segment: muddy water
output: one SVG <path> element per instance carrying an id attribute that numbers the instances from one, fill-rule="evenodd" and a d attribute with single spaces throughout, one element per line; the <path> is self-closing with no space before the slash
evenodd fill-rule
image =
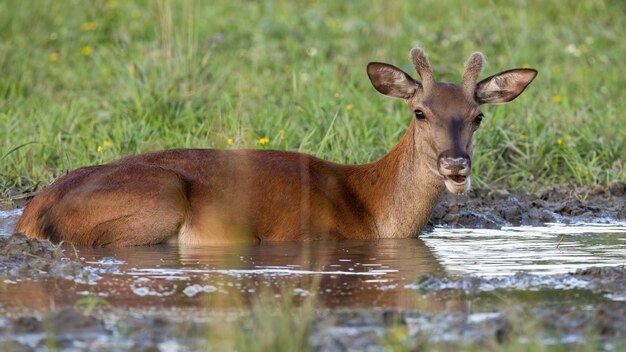
<path id="1" fill-rule="evenodd" d="M 82 275 L 15 277 L 8 276 L 0 282 L 0 306 L 5 313 L 50 310 L 61 306 L 72 305 L 82 297 L 94 295 L 102 297 L 113 306 L 146 309 L 200 309 L 212 311 L 235 307 L 268 291 L 276 297 L 315 295 L 323 306 L 330 308 L 387 308 L 410 309 L 422 308 L 424 304 L 435 310 L 431 302 L 424 303 L 416 298 L 414 282 L 418 278 L 430 273 L 440 277 L 458 277 L 467 273 L 487 277 L 500 277 L 522 272 L 533 274 L 558 274 L 592 266 L 617 266 L 626 264 L 626 223 L 568 225 L 550 224 L 540 227 L 506 227 L 499 230 L 487 229 L 478 230 L 437 228 L 418 239 L 297 243 L 270 243 L 252 246 L 215 246 L 193 247 L 165 246 L 123 248 L 66 248 L 65 254 L 80 261 L 87 271 Z M 19 211 L 0 212 L 0 230 L 8 235 Z"/>

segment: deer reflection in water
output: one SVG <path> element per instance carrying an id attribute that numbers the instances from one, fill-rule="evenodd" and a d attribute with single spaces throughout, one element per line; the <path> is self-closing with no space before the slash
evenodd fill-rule
<path id="1" fill-rule="evenodd" d="M 328 308 L 353 307 L 442 310 L 445 304 L 435 297 L 419 303 L 415 291 L 404 287 L 425 273 L 444 273 L 444 268 L 421 239 L 386 239 L 375 241 L 319 241 L 300 243 L 265 243 L 254 245 L 204 246 L 182 246 L 166 245 L 147 247 L 93 248 L 81 247 L 76 250 L 84 264 L 98 269 L 100 278 L 90 285 L 70 280 L 45 277 L 8 284 L 0 283 L 1 304 L 11 302 L 12 309 L 41 310 L 73 304 L 87 293 L 101 296 L 115 307 L 144 308 L 156 307 L 204 309 L 208 311 L 247 307 L 255 302 L 261 294 L 283 299 L 287 296 L 302 297 L 313 296 L 319 306 Z M 185 291 L 189 286 L 212 287 L 216 290 L 210 293 Z M 65 249 L 68 255 L 73 256 L 72 249 Z M 112 256 L 116 261 L 102 259 Z"/>

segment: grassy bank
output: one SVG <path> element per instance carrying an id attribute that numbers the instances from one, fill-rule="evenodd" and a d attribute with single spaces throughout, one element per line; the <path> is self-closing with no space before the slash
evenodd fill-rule
<path id="1" fill-rule="evenodd" d="M 624 82 L 626 43 L 623 39 L 625 3 L 618 1 L 590 1 L 565 4 L 560 1 L 513 1 L 501 7 L 490 1 L 467 2 L 463 1 L 331 2 L 294 3 L 290 1 L 194 1 L 13 1 L 0 2 L 0 159 L 0 194 L 10 190 L 25 192 L 41 188 L 67 170 L 140 152 L 177 147 L 262 148 L 298 150 L 343 163 L 369 162 L 389 150 L 399 139 L 412 117 L 401 102 L 382 97 L 371 87 L 364 69 L 368 61 L 386 61 L 412 72 L 406 55 L 412 46 L 422 46 L 429 52 L 438 80 L 459 81 L 464 60 L 472 51 L 483 50 L 488 60 L 484 76 L 512 67 L 529 66 L 539 69 L 539 77 L 519 99 L 506 106 L 485 108 L 486 118 L 475 145 L 474 174 L 480 186 L 526 187 L 552 183 L 604 184 L 614 179 L 626 180 L 626 150 Z"/>

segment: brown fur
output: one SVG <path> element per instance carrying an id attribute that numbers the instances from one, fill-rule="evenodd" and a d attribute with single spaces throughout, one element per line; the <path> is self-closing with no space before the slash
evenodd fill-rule
<path id="1" fill-rule="evenodd" d="M 473 120 L 480 111 L 478 101 L 466 95 L 459 85 L 436 82 L 427 87 L 393 65 L 371 62 L 367 70 L 374 86 L 383 94 L 404 99 L 411 110 L 421 109 L 427 118 L 423 120 L 413 119 L 405 135 L 389 153 L 373 163 L 362 165 L 344 165 L 328 162 L 305 154 L 267 150 L 215 150 L 181 149 L 131 156 L 106 165 L 81 168 L 61 178 L 31 200 L 14 230 L 34 237 L 91 246 L 120 246 L 153 244 L 167 242 L 197 244 L 242 241 L 283 241 L 287 240 L 401 238 L 417 236 L 426 223 L 444 188 L 444 180 L 450 173 L 443 173 L 437 161 L 453 151 L 470 155 L 472 136 L 477 127 Z M 524 89 L 531 80 L 525 71 L 512 70 L 502 79 L 496 75 L 477 89 L 477 93 L 497 103 L 498 90 Z M 414 49 L 410 54 L 423 79 L 433 78 L 428 61 L 422 50 Z"/>
<path id="2" fill-rule="evenodd" d="M 465 71 L 462 80 L 461 85 L 464 92 L 469 99 L 473 99 L 475 92 L 476 83 L 477 79 L 481 73 L 484 60 L 482 53 L 477 52 L 472 54 L 465 64 Z"/>
<path id="3" fill-rule="evenodd" d="M 420 76 L 422 80 L 423 85 L 426 90 L 430 90 L 434 82 L 434 77 L 431 65 L 425 52 L 420 48 L 414 48 L 410 51 L 410 55 L 409 55 L 413 65 Z"/>

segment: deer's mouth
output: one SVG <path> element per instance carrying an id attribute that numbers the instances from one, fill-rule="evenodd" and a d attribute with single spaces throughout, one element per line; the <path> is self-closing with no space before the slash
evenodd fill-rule
<path id="1" fill-rule="evenodd" d="M 451 175 L 447 177 L 455 183 L 460 184 L 464 184 L 467 180 L 467 176 L 459 175 Z"/>
<path id="2" fill-rule="evenodd" d="M 463 193 L 469 190 L 470 186 L 470 178 L 469 178 L 471 163 L 469 156 L 452 157 L 448 156 L 446 151 L 438 159 L 438 170 L 440 175 L 443 176 L 446 188 L 452 193 L 457 194 Z"/>
<path id="3" fill-rule="evenodd" d="M 444 177 L 444 183 L 449 192 L 456 194 L 466 193 L 470 188 L 471 181 L 469 176 L 459 175 L 448 175 Z"/>

